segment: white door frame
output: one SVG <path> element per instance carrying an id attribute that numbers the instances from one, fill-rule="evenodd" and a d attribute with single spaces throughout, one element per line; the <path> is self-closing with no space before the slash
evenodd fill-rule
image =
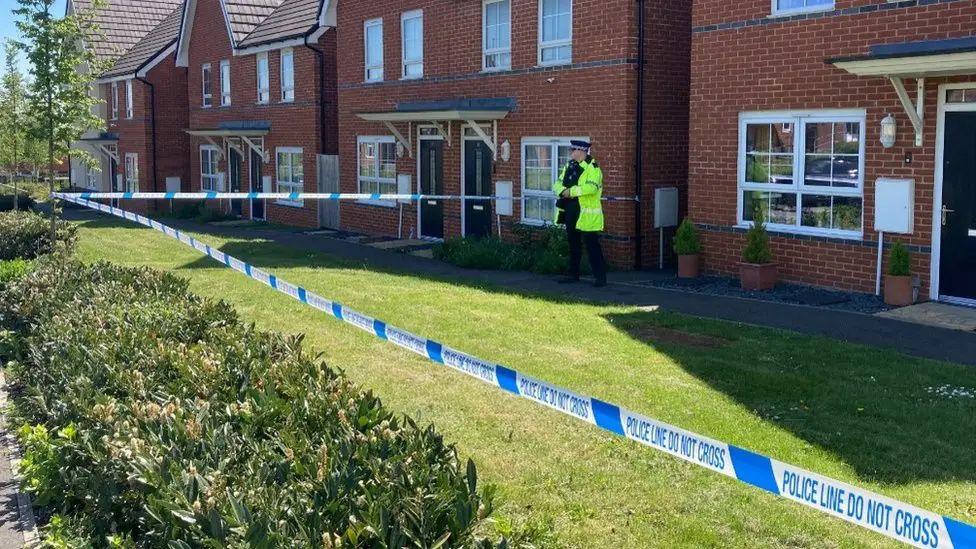
<path id="1" fill-rule="evenodd" d="M 261 189 L 255 191 L 252 184 L 253 178 L 253 174 L 251 173 L 252 165 L 251 159 L 254 151 L 248 147 L 247 152 L 247 160 L 248 192 L 259 192 L 263 192 L 263 171 L 259 173 L 257 179 L 258 183 L 262 185 Z M 249 216 L 251 220 L 267 221 L 267 203 L 265 199 L 264 203 L 264 218 L 254 218 L 254 199 L 248 199 L 249 205 Z M 260 144 L 261 150 L 264 150 L 264 137 L 250 138 L 256 144 Z M 268 163 L 262 157 L 262 168 Z"/>
<path id="2" fill-rule="evenodd" d="M 484 141 L 481 137 L 476 135 L 468 136 L 465 131 L 470 126 L 467 122 L 462 122 L 460 132 L 461 139 L 460 148 L 460 194 L 461 198 L 460 202 L 461 206 L 461 235 L 466 237 L 466 222 L 465 224 L 466 200 L 465 160 L 466 154 L 466 141 Z M 491 129 L 490 123 L 478 123 L 485 132 Z M 489 174 L 489 188 L 493 182 Z M 489 226 L 489 236 L 491 230 Z"/>
<path id="3" fill-rule="evenodd" d="M 426 124 L 422 125 L 418 124 L 417 130 L 416 178 L 416 189 L 418 194 L 422 194 L 421 171 L 422 154 L 421 153 L 421 141 L 426 140 L 436 140 L 445 141 L 442 135 L 423 135 L 422 129 L 436 129 L 435 125 Z M 443 238 L 431 237 L 425 237 L 422 233 L 422 200 L 418 200 L 416 216 L 417 222 L 417 232 L 418 238 L 429 238 L 435 240 L 443 240 Z M 441 170 L 443 178 L 444 170 L 443 153 Z M 445 213 L 442 203 L 442 221 Z M 447 191 L 444 190 L 444 181 L 442 181 L 442 193 Z"/>
<path id="4" fill-rule="evenodd" d="M 963 298 L 956 298 L 940 295 L 939 285 L 941 250 L 941 218 L 943 186 L 944 143 L 945 135 L 945 112 L 976 112 L 976 102 L 972 103 L 946 104 L 946 91 L 953 89 L 976 89 L 976 82 L 963 82 L 942 84 L 938 87 L 938 109 L 934 185 L 934 199 L 932 223 L 932 242 L 930 258 L 930 299 L 934 301 L 950 301 L 972 305 L 976 305 L 976 301 Z"/>

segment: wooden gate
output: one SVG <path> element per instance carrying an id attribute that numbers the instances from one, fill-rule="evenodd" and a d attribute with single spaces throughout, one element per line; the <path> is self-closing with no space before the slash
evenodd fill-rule
<path id="1" fill-rule="evenodd" d="M 339 163 L 337 155 L 317 155 L 317 181 L 319 193 L 339 193 Z M 339 201 L 321 200 L 319 204 L 319 225 L 326 228 L 339 229 L 340 215 Z"/>

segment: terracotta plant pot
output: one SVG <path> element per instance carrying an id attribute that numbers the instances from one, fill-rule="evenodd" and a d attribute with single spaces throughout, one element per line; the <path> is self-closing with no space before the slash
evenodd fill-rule
<path id="1" fill-rule="evenodd" d="M 777 268 L 775 263 L 761 264 L 739 263 L 740 277 L 741 287 L 746 290 L 769 290 L 775 287 L 777 279 Z"/>
<path id="2" fill-rule="evenodd" d="M 697 253 L 692 255 L 678 255 L 678 278 L 698 278 L 700 271 L 700 257 Z"/>
<path id="3" fill-rule="evenodd" d="M 884 300 L 885 304 L 895 306 L 906 306 L 913 304 L 913 289 L 911 276 L 903 276 L 885 275 L 884 284 Z"/>

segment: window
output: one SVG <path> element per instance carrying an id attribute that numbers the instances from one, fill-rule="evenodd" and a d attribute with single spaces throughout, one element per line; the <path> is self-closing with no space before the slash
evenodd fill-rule
<path id="1" fill-rule="evenodd" d="M 231 105 L 231 74 L 229 61 L 225 60 L 220 62 L 220 75 L 221 97 L 221 106 L 227 106 Z"/>
<path id="2" fill-rule="evenodd" d="M 280 68 L 281 86 L 281 102 L 289 102 L 293 101 L 295 97 L 294 93 L 294 56 L 292 48 L 286 48 L 281 50 L 280 58 L 281 64 Z"/>
<path id="3" fill-rule="evenodd" d="M 387 136 L 378 137 L 368 136 L 360 136 L 358 140 L 358 193 L 368 193 L 393 194 L 397 192 L 396 173 L 396 145 L 393 137 Z M 387 201 L 382 201 L 377 204 L 386 205 L 393 205 Z"/>
<path id="4" fill-rule="evenodd" d="M 401 22 L 403 78 L 419 78 L 423 76 L 423 14 L 421 10 L 403 13 Z"/>
<path id="5" fill-rule="evenodd" d="M 87 177 L 86 188 L 92 190 L 100 190 L 101 171 L 99 168 L 89 167 L 87 171 Z"/>
<path id="6" fill-rule="evenodd" d="M 572 0 L 540 0 L 539 41 L 539 65 L 547 65 L 569 63 L 572 57 Z"/>
<path id="7" fill-rule="evenodd" d="M 510 10 L 511 0 L 485 0 L 483 7 L 483 70 L 502 70 L 510 68 L 511 64 L 510 41 Z"/>
<path id="8" fill-rule="evenodd" d="M 212 89 L 211 66 L 208 62 L 207 64 L 202 65 L 202 107 L 212 107 Z"/>
<path id="9" fill-rule="evenodd" d="M 132 80 L 128 79 L 126 82 L 126 88 L 125 92 L 126 96 L 126 119 L 132 119 L 134 114 L 133 101 L 133 87 Z"/>
<path id="10" fill-rule="evenodd" d="M 834 0 L 773 0 L 773 13 L 777 15 L 795 13 L 815 11 L 822 11 L 834 8 Z"/>
<path id="11" fill-rule="evenodd" d="M 268 54 L 265 52 L 257 54 L 256 59 L 257 91 L 257 101 L 260 103 L 268 103 L 270 99 L 270 91 L 269 68 Z"/>
<path id="12" fill-rule="evenodd" d="M 303 152 L 302 148 L 282 147 L 276 148 L 277 174 L 277 192 L 281 193 L 302 192 L 304 184 L 303 163 Z M 297 206 L 302 206 L 302 201 L 279 200 L 278 203 Z"/>
<path id="13" fill-rule="evenodd" d="M 111 119 L 116 121 L 118 118 L 119 107 L 118 88 L 118 82 L 112 82 L 111 87 L 112 102 Z"/>
<path id="14" fill-rule="evenodd" d="M 739 187 L 739 222 L 747 225 L 757 218 L 764 219 L 772 229 L 794 232 L 858 237 L 862 234 L 864 139 L 864 113 L 838 113 L 812 111 L 771 115 L 743 115 L 740 122 Z"/>
<path id="15" fill-rule="evenodd" d="M 125 166 L 125 187 L 124 192 L 138 192 L 139 188 L 138 184 L 139 180 L 138 165 L 138 157 L 137 153 L 126 153 L 124 158 Z"/>
<path id="16" fill-rule="evenodd" d="M 219 160 L 220 152 L 218 148 L 210 145 L 203 145 L 200 149 L 201 177 L 201 190 L 206 191 L 214 191 L 218 192 L 223 190 L 223 179 L 222 175 L 219 171 Z"/>
<path id="17" fill-rule="evenodd" d="M 376 19 L 365 22 L 364 27 L 365 59 L 365 77 L 366 81 L 383 81 L 383 65 L 384 61 L 383 48 L 383 26 L 382 19 Z"/>
<path id="18" fill-rule="evenodd" d="M 552 185 L 558 178 L 562 169 L 569 161 L 571 156 L 570 138 L 527 138 L 523 141 L 522 158 L 522 195 L 524 199 L 522 207 L 522 222 L 532 224 L 550 223 L 554 221 L 555 197 L 552 192 Z"/>

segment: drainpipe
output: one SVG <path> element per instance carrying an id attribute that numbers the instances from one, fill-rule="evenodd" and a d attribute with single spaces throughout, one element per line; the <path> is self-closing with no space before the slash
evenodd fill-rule
<path id="1" fill-rule="evenodd" d="M 158 192 L 160 190 L 158 186 L 157 144 L 156 118 L 155 103 L 155 89 L 152 83 L 137 75 L 136 80 L 142 82 L 148 86 L 150 93 L 150 120 L 152 148 L 151 154 L 153 167 L 152 174 L 153 190 Z"/>
<path id="2" fill-rule="evenodd" d="M 641 199 L 642 195 L 643 157 L 644 97 L 644 92 L 645 6 L 644 0 L 637 0 L 638 12 L 638 38 L 636 116 L 635 129 L 636 133 L 635 142 L 635 240 L 635 255 L 634 262 L 635 270 L 641 270 L 642 266 L 642 210 Z"/>
<path id="3" fill-rule="evenodd" d="M 326 148 L 326 138 L 327 134 L 326 121 L 325 88 L 324 90 L 325 80 L 325 69 L 326 67 L 324 51 L 318 48 L 312 47 L 308 40 L 312 33 L 305 35 L 304 45 L 309 49 L 315 53 L 318 59 L 319 71 L 319 107 L 320 115 L 319 119 L 320 133 L 320 154 L 324 155 L 327 153 Z M 332 29 L 332 27 L 328 27 L 327 31 Z"/>

